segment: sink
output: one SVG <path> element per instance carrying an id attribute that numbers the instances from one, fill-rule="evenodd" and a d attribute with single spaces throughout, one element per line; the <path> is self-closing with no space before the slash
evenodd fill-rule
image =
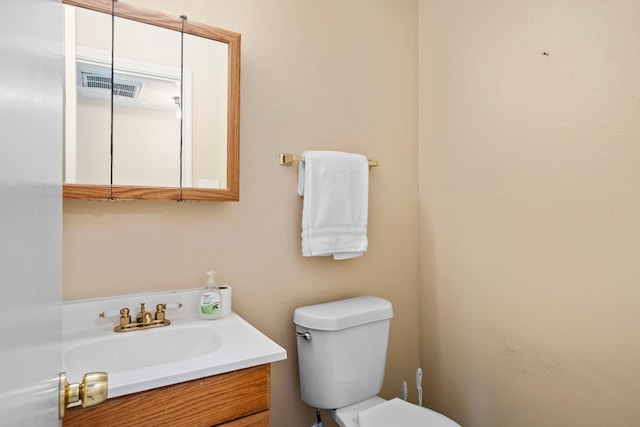
<path id="1" fill-rule="evenodd" d="M 86 372 L 107 372 L 109 377 L 108 396 L 114 397 L 274 362 L 286 359 L 286 350 L 273 341 L 237 314 L 233 313 L 228 317 L 216 320 L 201 320 L 197 315 L 201 288 L 179 291 L 129 295 L 110 298 L 70 301 L 63 303 L 63 369 L 71 381 L 80 381 Z M 176 311 L 167 311 L 166 315 L 172 324 L 163 327 L 117 333 L 112 330 L 118 322 L 117 318 L 101 319 L 97 314 L 108 309 L 119 309 L 125 307 L 137 307 L 142 301 L 151 307 L 159 303 L 167 303 L 180 301 L 184 306 Z"/>
<path id="2" fill-rule="evenodd" d="M 91 338 L 80 340 L 64 349 L 63 363 L 69 370 L 77 372 L 90 372 L 98 370 L 112 374 L 118 372 L 145 368 L 149 366 L 167 364 L 196 358 L 219 350 L 223 344 L 220 334 L 214 329 L 210 327 L 199 325 L 175 326 L 170 325 L 165 327 L 125 333 L 116 333 L 98 338 Z"/>

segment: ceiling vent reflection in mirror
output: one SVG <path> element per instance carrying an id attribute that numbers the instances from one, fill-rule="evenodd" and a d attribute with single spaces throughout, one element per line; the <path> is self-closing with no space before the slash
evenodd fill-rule
<path id="1" fill-rule="evenodd" d="M 101 98 L 106 98 L 110 96 L 111 84 L 111 76 L 92 72 L 81 72 L 82 83 L 78 88 L 78 94 L 82 96 L 89 96 Z M 116 79 L 113 88 L 114 92 L 114 96 L 133 99 L 137 99 L 143 84 L 140 82 L 120 80 Z"/>
<path id="2" fill-rule="evenodd" d="M 180 95 L 180 83 L 181 69 L 147 62 L 118 58 L 118 65 L 114 70 L 114 104 L 153 110 L 176 111 L 175 97 Z M 111 59 L 108 52 L 90 48 L 78 46 L 76 52 L 76 77 L 77 95 L 82 96 L 109 99 L 111 95 Z M 190 92 L 192 75 L 191 70 L 187 68 L 182 71 L 185 82 L 184 105 L 190 108 L 191 98 Z"/>

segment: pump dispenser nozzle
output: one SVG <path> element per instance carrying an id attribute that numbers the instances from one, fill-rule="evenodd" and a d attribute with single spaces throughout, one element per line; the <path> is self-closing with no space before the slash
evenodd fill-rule
<path id="1" fill-rule="evenodd" d="M 216 286 L 214 276 L 216 272 L 214 271 L 208 271 L 207 274 L 209 277 L 207 282 L 207 286 L 208 288 L 212 288 Z"/>

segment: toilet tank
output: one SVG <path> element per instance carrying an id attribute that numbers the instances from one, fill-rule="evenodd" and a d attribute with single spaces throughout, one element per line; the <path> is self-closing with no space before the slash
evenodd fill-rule
<path id="1" fill-rule="evenodd" d="M 323 409 L 336 409 L 356 403 L 378 394 L 382 386 L 385 368 L 390 320 L 393 316 L 392 304 L 384 299 L 372 296 L 365 296 L 297 308 L 294 313 L 294 322 L 296 326 L 299 370 L 302 399 L 310 406 Z"/>

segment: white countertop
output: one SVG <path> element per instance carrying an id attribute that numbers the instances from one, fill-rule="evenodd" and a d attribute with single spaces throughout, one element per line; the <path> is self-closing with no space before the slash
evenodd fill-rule
<path id="1" fill-rule="evenodd" d="M 196 315 L 201 288 L 182 291 L 151 293 L 65 302 L 63 306 L 63 365 L 70 382 L 80 382 L 85 373 L 95 371 L 106 371 L 109 376 L 109 398 L 237 370 L 287 359 L 286 350 L 266 336 L 235 313 L 226 318 L 214 320 L 202 320 Z M 113 327 L 118 324 L 118 317 L 103 319 L 97 315 L 107 309 L 129 308 L 134 319 L 141 302 L 146 303 L 146 310 L 153 313 L 157 303 L 169 303 L 176 301 L 184 306 L 176 311 L 168 310 L 165 317 L 172 321 L 170 326 L 145 330 L 119 333 L 113 332 Z M 192 351 L 182 342 L 185 352 L 184 359 L 161 360 L 164 351 L 180 354 L 181 349 L 172 347 L 171 340 L 179 335 L 179 331 L 184 333 L 182 339 L 189 332 L 207 332 L 199 339 L 213 339 L 215 343 L 207 343 L 212 351 L 196 350 Z M 78 354 L 91 354 L 90 358 L 77 358 Z M 67 357 L 75 351 L 75 357 Z M 128 366 L 128 360 L 135 362 Z M 105 367 L 112 367 L 110 373 Z"/>

